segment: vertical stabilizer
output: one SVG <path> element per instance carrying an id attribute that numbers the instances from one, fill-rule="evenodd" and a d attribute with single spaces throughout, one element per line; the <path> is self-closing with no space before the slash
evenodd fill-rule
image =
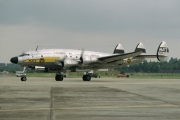
<path id="1" fill-rule="evenodd" d="M 140 44 L 139 42 L 135 49 L 135 52 L 139 52 L 146 53 L 146 50 L 143 43 L 140 42 Z"/>
<path id="2" fill-rule="evenodd" d="M 162 61 L 167 61 L 168 59 L 169 49 L 166 42 L 164 41 L 162 41 L 159 46 L 157 52 L 157 58 L 158 60 L 164 62 Z"/>
<path id="3" fill-rule="evenodd" d="M 118 44 L 115 48 L 113 54 L 124 54 L 125 52 L 123 46 L 120 44 Z"/>

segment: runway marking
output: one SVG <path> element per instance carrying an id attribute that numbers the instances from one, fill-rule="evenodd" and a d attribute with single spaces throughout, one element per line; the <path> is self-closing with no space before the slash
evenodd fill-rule
<path id="1" fill-rule="evenodd" d="M 162 105 L 152 105 L 136 106 L 100 106 L 84 107 L 72 107 L 56 108 L 33 108 L 17 109 L 11 109 L 7 110 L 9 109 L 0 110 L 0 112 L 9 112 L 24 111 L 32 111 L 47 110 L 51 110 L 49 109 L 54 110 L 81 110 L 96 109 L 126 109 L 141 108 L 167 108 L 172 107 L 176 108 L 180 107 L 180 105 L 173 105 L 169 104 L 166 104 Z"/>

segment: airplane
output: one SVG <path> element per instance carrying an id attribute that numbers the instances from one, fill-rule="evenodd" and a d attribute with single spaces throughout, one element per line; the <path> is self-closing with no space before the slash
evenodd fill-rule
<path id="1" fill-rule="evenodd" d="M 140 63 L 149 58 L 157 58 L 158 60 L 163 62 L 168 60 L 169 49 L 166 42 L 162 41 L 158 47 L 156 55 L 146 55 L 142 54 L 147 52 L 144 46 L 141 42 L 137 45 L 134 52 L 126 53 L 125 52 L 123 46 L 119 43 L 115 48 L 113 53 L 106 53 L 90 51 L 85 51 L 84 49 L 80 50 L 66 49 L 47 49 L 37 50 L 38 46 L 35 51 L 29 51 L 25 52 L 18 56 L 14 57 L 11 58 L 10 61 L 15 64 L 20 64 L 18 65 L 24 66 L 23 74 L 21 77 L 21 81 L 25 81 L 27 80 L 26 75 L 28 68 L 37 69 L 35 70 L 41 69 L 42 71 L 42 69 L 47 72 L 52 71 L 56 71 L 55 81 L 63 81 L 63 76 L 65 71 L 70 70 L 71 72 L 75 72 L 78 70 L 84 70 L 86 74 L 85 73 L 82 77 L 83 81 L 90 81 L 91 77 L 88 73 L 89 71 L 94 70 L 112 68 L 117 68 L 122 66 L 126 66 L 138 63 Z"/>

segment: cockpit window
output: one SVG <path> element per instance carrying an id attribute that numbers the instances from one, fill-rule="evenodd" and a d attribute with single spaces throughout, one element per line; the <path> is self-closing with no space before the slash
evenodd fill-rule
<path id="1" fill-rule="evenodd" d="M 25 56 L 29 56 L 29 54 L 22 53 L 22 54 L 18 56 L 20 57 Z"/>

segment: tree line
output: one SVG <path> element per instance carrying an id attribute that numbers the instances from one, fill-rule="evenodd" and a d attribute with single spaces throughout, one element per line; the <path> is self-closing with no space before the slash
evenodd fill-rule
<path id="1" fill-rule="evenodd" d="M 7 63 L 9 64 L 1 63 L 0 64 L 0 72 L 7 71 L 13 73 L 15 73 L 17 71 L 23 71 L 23 67 L 19 65 L 15 64 Z"/>
<path id="2" fill-rule="evenodd" d="M 118 71 L 121 71 L 131 73 L 136 73 L 140 72 L 147 73 L 154 73 L 169 72 L 180 72 L 180 59 L 175 58 L 171 58 L 168 62 L 157 62 L 153 61 L 153 62 L 151 61 L 147 62 L 149 61 L 145 61 L 141 63 L 128 66 L 124 66 L 124 67 L 117 68 Z"/>
<path id="3" fill-rule="evenodd" d="M 116 70 L 121 71 L 128 73 L 136 73 L 140 72 L 147 73 L 151 73 L 168 72 L 179 72 L 180 74 L 180 59 L 175 58 L 171 58 L 168 62 L 161 62 L 149 61 L 145 61 L 141 63 L 128 66 L 127 66 L 116 68 Z M 23 69 L 23 67 L 19 65 L 13 64 L 8 64 L 0 63 L 0 72 L 6 71 L 14 73 L 17 71 L 22 71 Z M 31 69 L 30 72 L 33 72 Z"/>

